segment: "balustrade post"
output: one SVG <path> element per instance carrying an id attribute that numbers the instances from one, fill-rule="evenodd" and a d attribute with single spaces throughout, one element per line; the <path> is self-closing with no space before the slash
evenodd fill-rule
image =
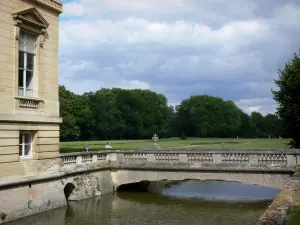
<path id="1" fill-rule="evenodd" d="M 214 164 L 218 164 L 222 163 L 222 157 L 220 153 L 217 153 L 213 154 L 213 162 Z"/>
<path id="2" fill-rule="evenodd" d="M 155 155 L 153 154 L 147 154 L 147 162 L 152 162 L 150 163 L 155 162 Z"/>
<path id="3" fill-rule="evenodd" d="M 124 161 L 124 154 L 122 153 L 109 153 L 107 156 L 107 161 L 114 162 L 120 162 Z"/>
<path id="4" fill-rule="evenodd" d="M 254 164 L 257 165 L 258 163 L 258 154 L 253 154 L 249 155 L 249 162 L 250 164 Z"/>
<path id="5" fill-rule="evenodd" d="M 296 157 L 296 165 L 300 165 L 300 155 L 297 154 Z"/>
<path id="6" fill-rule="evenodd" d="M 79 164 L 77 165 L 82 164 L 82 156 L 80 155 L 79 154 L 76 158 L 76 164 Z"/>
<path id="7" fill-rule="evenodd" d="M 97 154 L 93 154 L 92 157 L 92 163 L 97 163 Z"/>
<path id="8" fill-rule="evenodd" d="M 186 153 L 179 153 L 179 163 L 187 163 L 188 162 L 188 158 Z"/>
<path id="9" fill-rule="evenodd" d="M 293 166 L 297 165 L 297 157 L 299 156 L 293 155 L 287 155 L 287 165 L 289 166 Z"/>

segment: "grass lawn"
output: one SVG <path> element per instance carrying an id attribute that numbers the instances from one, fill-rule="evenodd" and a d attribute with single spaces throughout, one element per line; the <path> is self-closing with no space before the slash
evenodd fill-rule
<path id="1" fill-rule="evenodd" d="M 163 148 L 186 148 L 184 149 L 195 148 L 199 149 L 202 148 L 257 148 L 268 149 L 272 148 L 279 149 L 287 148 L 287 145 L 290 139 L 238 139 L 224 138 L 187 138 L 186 140 L 182 140 L 179 138 L 170 138 L 166 139 L 160 139 L 159 142 Z M 105 150 L 105 146 L 107 141 L 83 141 L 79 142 L 60 142 L 60 151 L 63 153 L 72 152 L 83 151 L 84 145 L 87 143 L 92 151 Z M 114 140 L 110 142 L 113 150 L 130 150 L 134 148 L 144 148 L 151 147 L 154 142 L 151 140 Z M 237 141 L 241 143 L 235 144 L 233 143 L 215 144 L 212 142 L 235 142 Z"/>
<path id="2" fill-rule="evenodd" d="M 295 207 L 293 209 L 291 213 L 286 217 L 284 225 L 299 225 L 300 217 L 300 203 L 297 203 Z"/>

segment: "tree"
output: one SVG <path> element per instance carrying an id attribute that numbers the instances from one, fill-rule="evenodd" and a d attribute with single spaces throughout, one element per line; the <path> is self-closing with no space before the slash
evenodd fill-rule
<path id="1" fill-rule="evenodd" d="M 198 96 L 192 96 L 188 99 L 182 101 L 182 102 L 177 108 L 177 119 L 179 130 L 184 133 L 188 136 L 207 137 L 235 137 L 240 126 L 240 111 L 238 107 L 231 101 L 225 101 L 218 97 L 214 97 L 206 95 L 200 95 Z"/>
<path id="2" fill-rule="evenodd" d="M 63 119 L 63 122 L 61 126 L 60 132 L 60 136 L 61 140 L 65 141 L 74 140 L 78 139 L 80 136 L 80 129 L 78 125 L 77 124 L 76 117 L 74 116 L 76 104 L 76 102 L 74 102 L 74 94 L 66 89 L 64 86 L 59 86 L 59 90 L 60 110 L 60 115 Z"/>
<path id="3" fill-rule="evenodd" d="M 285 66 L 284 70 L 279 70 L 279 78 L 275 82 L 279 89 L 278 91 L 272 90 L 274 97 L 278 104 L 277 112 L 279 116 L 283 121 L 283 125 L 287 132 L 293 140 L 295 144 L 294 147 L 300 147 L 300 86 L 300 59 L 298 55 L 294 52 L 294 58 L 289 62 Z"/>
<path id="4" fill-rule="evenodd" d="M 103 88 L 94 92 L 85 93 L 82 95 L 77 95 L 67 90 L 64 86 L 59 86 L 60 108 L 60 114 L 63 118 L 63 122 L 61 126 L 61 140 L 68 141 L 77 140 L 130 139 L 148 139 L 152 137 L 153 133 L 157 133 L 161 138 L 167 137 L 182 136 L 183 132 L 186 136 L 207 137 L 267 137 L 268 133 L 272 136 L 282 136 L 282 120 L 275 115 L 269 114 L 264 117 L 260 113 L 254 112 L 249 116 L 240 109 L 231 101 L 224 101 L 222 98 L 205 95 L 193 96 L 182 101 L 181 104 L 174 107 L 167 104 L 167 99 L 164 95 L 148 90 L 126 90 L 118 88 L 107 89 Z"/>

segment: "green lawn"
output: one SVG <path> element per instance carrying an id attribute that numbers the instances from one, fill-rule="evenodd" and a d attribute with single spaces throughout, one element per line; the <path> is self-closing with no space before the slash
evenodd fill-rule
<path id="1" fill-rule="evenodd" d="M 230 148 L 257 148 L 268 149 L 272 148 L 279 149 L 286 148 L 289 141 L 288 139 L 238 139 L 210 138 L 187 138 L 186 140 L 182 140 L 179 138 L 169 138 L 167 139 L 160 139 L 159 142 L 163 148 L 183 148 L 187 149 L 192 148 Z M 60 142 L 60 150 L 62 153 L 71 152 L 82 151 L 85 144 L 89 144 L 91 151 L 105 150 L 105 145 L 107 141 L 83 141 L 79 142 Z M 152 140 L 113 140 L 108 142 L 110 142 L 113 150 L 130 150 L 134 148 L 144 148 L 151 147 L 153 143 Z M 237 144 L 213 144 L 213 142 L 231 142 L 236 141 L 241 142 Z M 210 143 L 204 143 L 208 141 Z"/>
<path id="2" fill-rule="evenodd" d="M 285 221 L 284 225 L 299 225 L 300 217 L 300 203 L 297 203 L 294 207 L 292 211 L 292 212 L 289 213 L 285 220 Z"/>

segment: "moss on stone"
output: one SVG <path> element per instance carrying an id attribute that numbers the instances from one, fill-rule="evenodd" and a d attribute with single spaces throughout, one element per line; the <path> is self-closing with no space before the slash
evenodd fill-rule
<path id="1" fill-rule="evenodd" d="M 6 218 L 7 214 L 3 212 L 1 212 L 0 215 L 0 219 L 3 220 Z"/>
<path id="2" fill-rule="evenodd" d="M 100 193 L 101 190 L 100 185 L 101 184 L 97 183 L 97 189 Z"/>

